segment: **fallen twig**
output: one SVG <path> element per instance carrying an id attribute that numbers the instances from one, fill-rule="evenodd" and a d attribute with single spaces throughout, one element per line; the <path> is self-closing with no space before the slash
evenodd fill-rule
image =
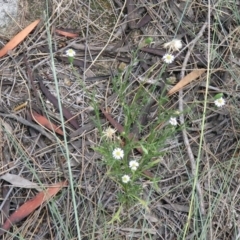
<path id="1" fill-rule="evenodd" d="M 102 51 L 109 52 L 129 52 L 130 46 L 127 45 L 127 46 L 116 48 L 116 46 L 114 45 L 109 45 L 104 48 L 105 47 L 97 46 L 87 45 L 87 46 L 83 44 L 79 43 L 76 43 L 74 42 L 69 45 L 70 46 L 75 49 L 81 50 L 85 50 L 86 48 L 90 50 L 91 51 L 99 51 L 104 52 Z"/>

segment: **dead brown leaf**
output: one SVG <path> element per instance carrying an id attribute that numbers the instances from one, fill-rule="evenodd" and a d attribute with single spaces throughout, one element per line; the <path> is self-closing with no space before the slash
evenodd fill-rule
<path id="1" fill-rule="evenodd" d="M 169 96 L 177 92 L 185 86 L 191 82 L 195 80 L 203 74 L 206 70 L 207 69 L 196 69 L 194 70 L 190 73 L 187 75 L 182 79 L 171 89 L 170 90 L 168 93 Z"/>
<path id="2" fill-rule="evenodd" d="M 39 191 L 43 190 L 37 185 L 37 184 L 30 181 L 24 178 L 14 174 L 7 173 L 5 174 L 1 176 L 0 175 L 0 179 L 2 179 L 10 183 L 15 187 L 26 188 L 33 188 Z"/>
<path id="3" fill-rule="evenodd" d="M 59 192 L 62 188 L 67 186 L 68 185 L 67 181 L 63 181 L 65 182 L 61 182 L 57 183 L 50 187 L 45 191 L 43 191 L 39 193 L 32 199 L 31 199 L 25 203 L 20 207 L 8 218 L 0 229 L 0 235 L 1 237 L 4 233 L 4 232 L 10 229 L 12 225 L 20 221 L 31 213 L 46 201 L 48 200 Z"/>
<path id="4" fill-rule="evenodd" d="M 54 131 L 60 135 L 62 135 L 63 137 L 64 134 L 61 128 L 57 126 L 51 122 L 45 117 L 33 111 L 32 113 L 32 117 L 34 121 L 38 123 L 38 124 L 43 126 L 53 131 Z"/>
<path id="5" fill-rule="evenodd" d="M 31 31 L 35 28 L 40 21 L 41 20 L 36 20 L 24 29 L 9 41 L 0 51 L 0 57 L 3 57 L 8 51 L 13 49 L 28 36 Z"/>

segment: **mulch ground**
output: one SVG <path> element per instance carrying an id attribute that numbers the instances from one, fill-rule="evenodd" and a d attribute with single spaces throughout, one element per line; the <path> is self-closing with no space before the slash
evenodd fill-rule
<path id="1" fill-rule="evenodd" d="M 147 119 L 141 112 L 139 121 L 148 126 L 156 117 L 156 99 L 167 89 L 171 89 L 181 78 L 196 69 L 209 69 L 209 77 L 208 98 L 212 102 L 208 104 L 199 169 L 198 184 L 201 190 L 197 190 L 199 210 L 190 220 L 189 228 L 185 239 L 218 239 L 235 239 L 238 234 L 239 188 L 238 113 L 239 99 L 238 94 L 239 56 L 239 23 L 235 14 L 240 1 L 228 2 L 227 6 L 221 1 L 217 1 L 209 7 L 205 1 L 192 1 L 188 4 L 184 1 L 121 1 L 117 0 L 105 1 L 98 1 L 74 1 L 59 3 L 54 0 L 49 12 L 49 33 L 52 39 L 51 45 L 62 105 L 77 122 L 77 126 L 71 120 L 65 123 L 79 217 L 82 239 L 176 239 L 180 237 L 186 224 L 192 192 L 193 160 L 197 159 L 201 134 L 202 117 L 204 113 L 204 96 L 206 91 L 208 74 L 204 74 L 198 79 L 187 86 L 179 93 L 173 94 L 162 108 L 167 111 L 183 108 L 185 131 L 180 131 L 159 150 L 167 152 L 158 168 L 151 170 L 151 174 L 161 179 L 157 182 L 158 188 L 153 188 L 150 179 L 142 179 L 144 190 L 141 197 L 149 203 L 147 210 L 138 205 L 121 212 L 121 222 L 108 223 L 119 208 L 116 194 L 117 185 L 105 175 L 106 170 L 101 161 L 101 155 L 92 149 L 101 143 L 101 137 L 95 122 L 96 116 L 92 104 L 92 98 L 118 122 L 124 125 L 124 118 L 118 96 L 114 92 L 112 80 L 116 74 L 130 64 L 136 63 L 127 78 L 123 74 L 122 81 L 127 81 L 129 86 L 125 101 L 130 104 L 143 79 L 148 79 L 144 84 L 147 92 L 155 83 L 154 99 L 143 107 L 148 113 Z M 59 110 L 51 102 L 51 96 L 57 96 L 50 54 L 47 29 L 43 19 L 37 28 L 16 48 L 0 60 L 1 93 L 0 104 L 1 133 L 0 140 L 0 172 L 18 175 L 33 182 L 40 182 L 47 185 L 70 178 L 65 157 L 56 138 L 43 127 L 39 127 L 31 116 L 31 111 L 50 117 L 55 124 L 59 124 L 60 115 Z M 52 220 L 56 217 L 45 204 L 25 219 L 17 223 L 10 231 L 21 235 L 23 239 L 64 239 L 65 235 L 62 224 Z M 2 222 L 22 204 L 36 195 L 36 190 L 13 187 L 6 181 L 1 180 L 0 208 L 2 216 Z M 71 192 L 66 189 L 56 199 L 59 216 L 70 233 L 67 239 L 77 239 Z M 178 56 L 162 73 L 163 57 L 166 51 L 162 45 L 175 38 L 182 39 L 183 49 L 173 54 Z M 221 108 L 216 108 L 213 103 L 214 96 L 222 92 L 227 104 Z M 65 53 L 68 48 L 75 49 L 76 55 L 73 64 L 75 71 L 71 67 Z M 99 108 L 99 116 L 103 129 L 111 125 Z M 60 31 L 77 34 L 76 38 L 64 37 Z M 152 37 L 153 41 L 149 46 L 145 42 L 146 37 Z M 8 234 L 4 234 L 5 239 L 17 239 Z M 2 46 L 7 43 L 8 39 L 0 39 Z"/>

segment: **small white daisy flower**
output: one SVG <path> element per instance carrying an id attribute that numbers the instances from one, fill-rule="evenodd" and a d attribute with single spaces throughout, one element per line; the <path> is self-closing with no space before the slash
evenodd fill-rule
<path id="1" fill-rule="evenodd" d="M 177 39 L 175 39 L 171 40 L 172 41 L 166 43 L 162 46 L 164 46 L 164 48 L 169 48 L 170 51 L 179 51 L 182 47 L 183 46 L 181 40 Z"/>
<path id="2" fill-rule="evenodd" d="M 69 57 L 73 57 L 77 54 L 76 53 L 73 49 L 70 49 L 66 50 L 66 55 Z"/>
<path id="3" fill-rule="evenodd" d="M 133 160 L 129 162 L 129 167 L 130 167 L 132 171 L 136 171 L 139 166 L 139 163 L 135 160 Z"/>
<path id="4" fill-rule="evenodd" d="M 171 54 L 167 53 L 162 57 L 164 58 L 162 58 L 165 63 L 169 64 L 173 62 L 174 60 L 174 56 Z"/>
<path id="5" fill-rule="evenodd" d="M 130 177 L 128 175 L 124 175 L 122 178 L 122 182 L 124 183 L 128 183 L 130 181 Z"/>
<path id="6" fill-rule="evenodd" d="M 225 105 L 225 101 L 222 97 L 217 99 L 214 101 L 214 104 L 218 107 L 223 107 L 221 106 Z"/>
<path id="7" fill-rule="evenodd" d="M 103 136 L 111 140 L 114 136 L 116 132 L 116 129 L 114 129 L 110 127 L 109 127 L 104 131 L 103 132 Z"/>
<path id="8" fill-rule="evenodd" d="M 169 121 L 170 124 L 174 126 L 178 125 L 177 124 L 177 119 L 175 117 L 171 117 Z"/>
<path id="9" fill-rule="evenodd" d="M 123 158 L 124 157 L 124 153 L 122 149 L 120 148 L 115 148 L 112 153 L 113 157 L 118 160 Z"/>

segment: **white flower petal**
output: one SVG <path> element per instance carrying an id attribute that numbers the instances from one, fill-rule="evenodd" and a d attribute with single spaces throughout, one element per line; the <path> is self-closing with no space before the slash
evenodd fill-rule
<path id="1" fill-rule="evenodd" d="M 175 117 L 171 117 L 169 121 L 170 124 L 174 126 L 178 125 L 177 124 L 177 119 Z"/>
<path id="2" fill-rule="evenodd" d="M 76 53 L 73 49 L 70 49 L 66 50 L 66 55 L 69 57 L 73 57 L 77 54 Z"/>
<path id="3" fill-rule="evenodd" d="M 139 166 L 139 163 L 135 160 L 133 160 L 129 162 L 129 167 L 130 167 L 132 171 L 136 171 Z"/>
<path id="4" fill-rule="evenodd" d="M 112 153 L 113 157 L 113 158 L 118 160 L 123 158 L 124 157 L 124 153 L 122 149 L 121 148 L 117 148 L 115 149 L 114 149 Z"/>
<path id="5" fill-rule="evenodd" d="M 167 53 L 162 57 L 164 58 L 162 58 L 165 63 L 169 64 L 173 62 L 174 60 L 174 56 L 171 54 Z"/>
<path id="6" fill-rule="evenodd" d="M 214 102 L 217 107 L 221 107 L 225 105 L 225 101 L 222 97 L 217 99 L 214 101 Z"/>
<path id="7" fill-rule="evenodd" d="M 130 181 L 130 177 L 128 175 L 124 175 L 123 177 L 122 175 L 122 182 L 124 183 L 128 183 Z"/>

